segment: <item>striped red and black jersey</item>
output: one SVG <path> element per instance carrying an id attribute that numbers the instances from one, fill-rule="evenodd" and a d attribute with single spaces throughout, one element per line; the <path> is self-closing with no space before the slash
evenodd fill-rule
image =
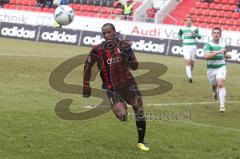
<path id="1" fill-rule="evenodd" d="M 94 47 L 93 47 L 86 60 L 84 68 L 84 85 L 89 85 L 89 81 L 91 76 L 91 71 L 92 67 L 96 62 L 100 73 L 100 75 L 103 83 L 102 86 L 105 89 L 109 89 L 113 88 L 122 87 L 124 83 L 128 82 L 128 81 L 133 79 L 133 77 L 129 69 L 136 70 L 138 66 L 138 63 L 131 47 L 127 49 L 123 50 L 122 50 L 117 47 L 109 48 L 105 48 L 105 46 L 106 42 L 102 42 L 102 43 Z"/>

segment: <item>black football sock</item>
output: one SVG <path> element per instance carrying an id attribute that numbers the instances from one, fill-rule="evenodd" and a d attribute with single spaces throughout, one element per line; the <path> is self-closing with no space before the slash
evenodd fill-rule
<path id="1" fill-rule="evenodd" d="M 146 128 L 146 122 L 143 112 L 139 113 L 136 113 L 136 125 L 138 133 L 138 143 L 144 143 L 145 132 Z"/>

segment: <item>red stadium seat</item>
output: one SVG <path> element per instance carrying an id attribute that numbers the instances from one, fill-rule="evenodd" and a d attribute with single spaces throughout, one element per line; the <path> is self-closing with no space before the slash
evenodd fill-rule
<path id="1" fill-rule="evenodd" d="M 89 13 L 90 12 L 94 12 L 95 5 L 94 7 L 94 5 L 90 5 L 88 8 Z"/>
<path id="2" fill-rule="evenodd" d="M 77 11 L 80 10 L 81 6 L 80 4 L 74 4 L 73 7 L 73 9 Z"/>
<path id="3" fill-rule="evenodd" d="M 222 10 L 228 11 L 232 9 L 229 8 L 232 6 L 228 5 L 224 5 L 222 8 Z"/>
<path id="4" fill-rule="evenodd" d="M 108 18 L 109 19 L 115 19 L 116 18 L 115 15 L 111 14 L 113 15 L 109 15 Z"/>
<path id="5" fill-rule="evenodd" d="M 232 12 L 224 11 L 223 10 L 224 14 L 224 17 L 229 18 L 233 17 L 232 16 Z"/>
<path id="6" fill-rule="evenodd" d="M 196 9 L 195 12 L 196 15 L 202 15 L 203 11 L 202 9 Z"/>
<path id="7" fill-rule="evenodd" d="M 219 21 L 219 19 L 217 18 L 212 18 L 211 23 L 217 24 Z"/>
<path id="8" fill-rule="evenodd" d="M 235 31 L 237 31 L 237 26 L 232 26 L 231 25 L 230 30 Z"/>
<path id="9" fill-rule="evenodd" d="M 228 3 L 233 5 L 237 5 L 238 1 L 237 3 L 237 0 L 228 0 Z"/>
<path id="10" fill-rule="evenodd" d="M 16 0 L 11 0 L 10 3 L 11 4 L 16 4 Z"/>
<path id="11" fill-rule="evenodd" d="M 117 14 L 122 14 L 123 10 L 120 8 L 116 8 L 115 10 L 114 8 L 114 13 Z"/>
<path id="12" fill-rule="evenodd" d="M 225 16 L 225 12 L 223 11 L 218 11 L 217 14 L 218 17 L 224 17 Z"/>
<path id="13" fill-rule="evenodd" d="M 226 25 L 222 27 L 224 28 L 222 29 L 226 30 L 230 30 L 230 27 L 227 25 Z"/>
<path id="14" fill-rule="evenodd" d="M 235 11 L 232 15 L 232 19 L 233 18 L 237 19 L 240 18 L 240 13 L 236 12 Z"/>
<path id="15" fill-rule="evenodd" d="M 209 6 L 210 9 L 215 9 L 215 5 L 217 5 L 215 3 L 211 3 Z"/>
<path id="16" fill-rule="evenodd" d="M 217 11 L 215 10 L 211 10 L 209 14 L 211 14 L 209 15 L 214 17 L 217 16 Z"/>
<path id="17" fill-rule="evenodd" d="M 229 25 L 234 25 L 234 23 L 235 23 L 233 19 L 229 19 L 225 22 Z"/>
<path id="18" fill-rule="evenodd" d="M 196 2 L 195 5 L 196 8 L 201 8 L 201 2 Z"/>
<path id="19" fill-rule="evenodd" d="M 215 3 L 221 3 L 221 0 L 214 0 Z"/>
<path id="20" fill-rule="evenodd" d="M 223 6 L 220 2 L 219 4 L 216 4 L 215 7 L 216 10 L 222 10 Z"/>
<path id="21" fill-rule="evenodd" d="M 226 24 L 227 20 L 228 19 L 222 18 L 220 18 L 219 21 L 220 24 Z"/>
<path id="22" fill-rule="evenodd" d="M 228 4 L 229 4 L 229 0 L 221 0 L 221 3 Z"/>
<path id="23" fill-rule="evenodd" d="M 209 7 L 209 3 L 201 3 L 200 7 L 206 9 Z"/>
<path id="24" fill-rule="evenodd" d="M 205 16 L 209 16 L 210 14 L 210 10 L 206 9 L 204 10 L 203 10 L 202 14 Z"/>
<path id="25" fill-rule="evenodd" d="M 205 19 L 203 16 L 199 16 L 197 19 L 198 22 L 204 22 L 204 18 Z"/>
<path id="26" fill-rule="evenodd" d="M 240 26 L 240 19 L 239 19 L 235 21 L 235 24 L 239 26 Z"/>
<path id="27" fill-rule="evenodd" d="M 197 10 L 195 8 L 191 8 L 189 12 L 191 13 L 189 14 L 193 14 L 191 15 L 195 14 L 195 10 Z"/>
<path id="28" fill-rule="evenodd" d="M 101 11 L 101 7 L 99 6 L 95 6 L 93 11 L 96 12 L 100 12 Z"/>
<path id="29" fill-rule="evenodd" d="M 212 17 L 205 17 L 204 22 L 207 23 L 211 23 Z"/>
<path id="30" fill-rule="evenodd" d="M 211 29 L 215 27 L 215 25 L 213 24 L 208 24 L 208 28 L 212 28 Z"/>
<path id="31" fill-rule="evenodd" d="M 194 22 L 197 21 L 197 17 L 195 16 L 191 16 L 193 22 L 194 20 Z"/>
<path id="32" fill-rule="evenodd" d="M 200 23 L 198 22 L 194 22 L 194 26 L 197 26 L 198 27 Z"/>
<path id="33" fill-rule="evenodd" d="M 80 10 L 84 11 L 88 11 L 89 9 L 88 10 L 88 5 L 81 5 Z"/>

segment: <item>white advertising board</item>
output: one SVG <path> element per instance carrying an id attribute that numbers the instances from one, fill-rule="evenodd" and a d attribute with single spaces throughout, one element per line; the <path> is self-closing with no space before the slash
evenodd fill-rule
<path id="1" fill-rule="evenodd" d="M 99 18 L 83 17 L 76 16 L 73 22 L 70 25 L 63 27 L 69 29 L 74 29 L 90 31 L 94 31 L 101 32 L 101 26 L 105 23 L 113 23 L 115 26 L 117 31 L 121 32 L 123 34 L 135 36 L 148 37 L 164 39 L 172 39 L 174 40 L 178 39 L 177 34 L 180 26 L 172 25 L 156 24 L 150 23 L 134 22 L 130 22 L 121 20 L 103 19 Z M 5 22 L 25 24 L 32 25 L 36 25 L 53 26 L 54 20 L 53 14 L 50 13 L 34 12 L 15 10 L 4 9 L 0 9 L 0 21 Z M 240 46 L 240 32 L 228 31 L 223 31 L 222 42 L 228 45 L 236 46 Z M 211 30 L 207 29 L 199 28 L 201 36 L 202 34 L 202 39 L 198 42 L 207 42 L 211 40 Z"/>

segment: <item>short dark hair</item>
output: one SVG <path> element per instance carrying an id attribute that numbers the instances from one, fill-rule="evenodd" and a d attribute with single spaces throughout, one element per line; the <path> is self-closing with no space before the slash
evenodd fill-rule
<path id="1" fill-rule="evenodd" d="M 222 34 L 222 29 L 219 27 L 214 27 L 212 30 L 212 34 L 214 30 L 216 30 L 220 31 L 220 34 Z"/>
<path id="2" fill-rule="evenodd" d="M 116 31 L 115 26 L 111 23 L 105 23 L 102 27 L 101 29 L 103 30 L 103 28 L 107 27 L 105 26 L 110 26 L 115 33 Z"/>

